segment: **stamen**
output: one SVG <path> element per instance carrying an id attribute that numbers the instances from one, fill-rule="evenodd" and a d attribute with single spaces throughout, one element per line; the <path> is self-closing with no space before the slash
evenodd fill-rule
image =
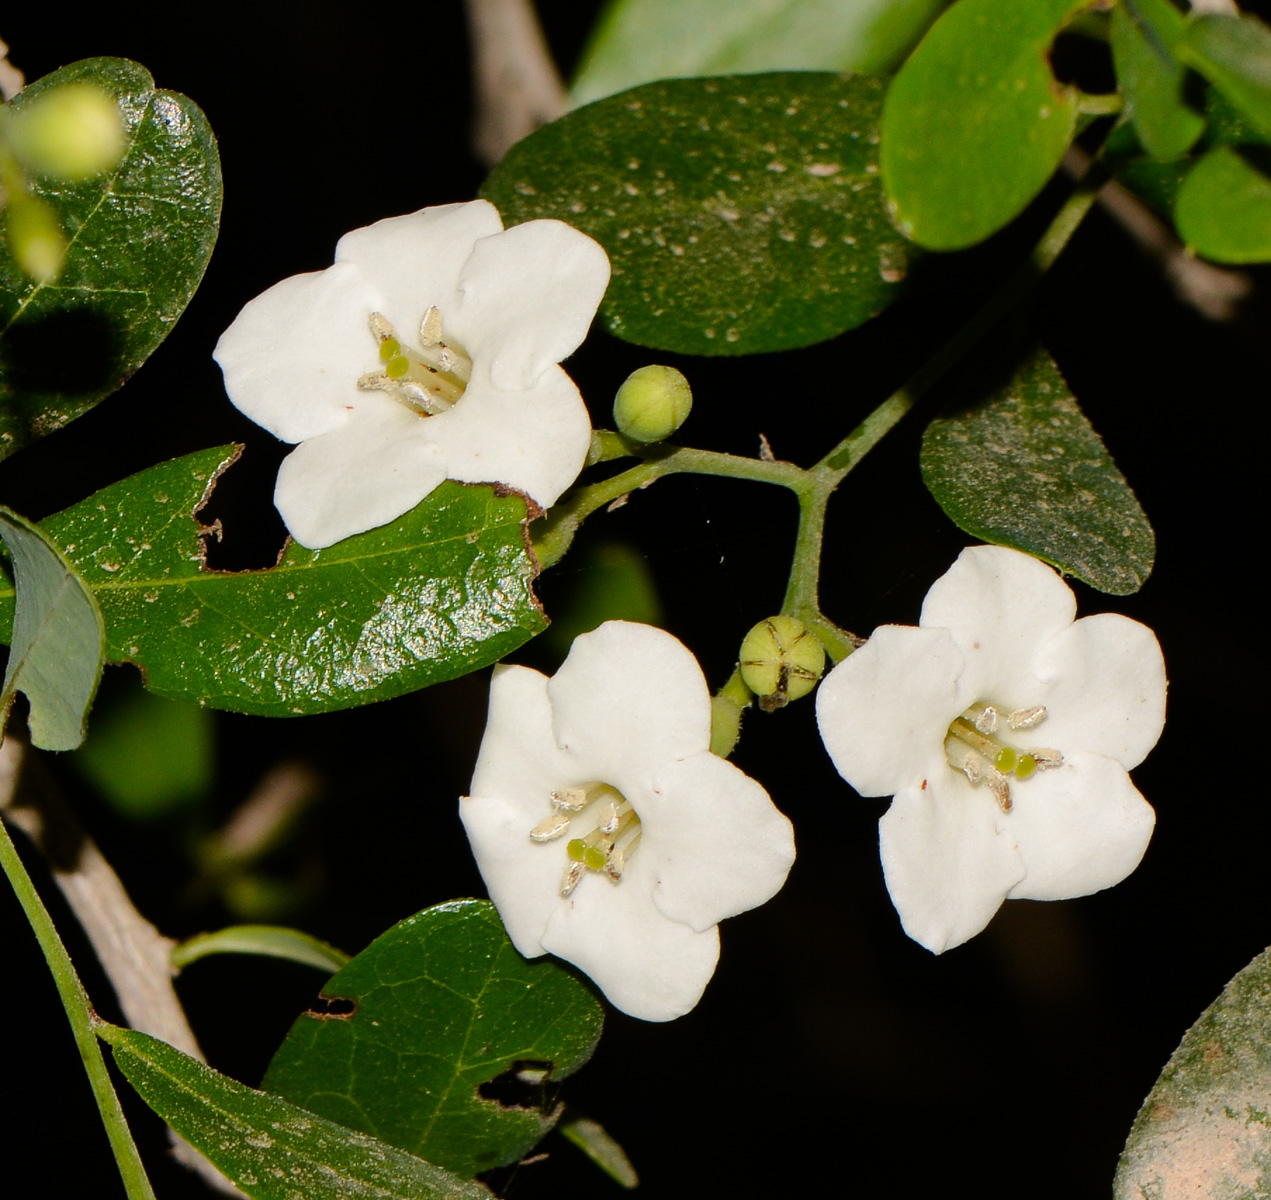
<path id="1" fill-rule="evenodd" d="M 563 874 L 560 887 L 560 893 L 562 897 L 568 897 L 573 891 L 582 877 L 585 869 L 582 863 L 576 861 L 570 863 Z"/>
<path id="2" fill-rule="evenodd" d="M 1008 725 L 1013 730 L 1031 729 L 1041 723 L 1047 717 L 1047 708 L 1043 704 L 1013 711 L 1008 718 Z"/>
<path id="3" fill-rule="evenodd" d="M 378 346 L 378 356 L 385 365 L 382 373 L 368 372 L 358 380 L 358 386 L 365 390 L 383 390 L 421 415 L 430 416 L 444 412 L 462 396 L 471 377 L 472 361 L 461 346 L 441 340 L 441 312 L 434 307 L 429 309 L 421 323 L 422 350 L 403 344 L 392 324 L 381 313 L 372 312 L 367 319 L 370 331 Z"/>
<path id="4" fill-rule="evenodd" d="M 1013 803 L 1009 783 L 1004 775 L 995 770 L 991 770 L 987 777 L 987 781 L 996 798 L 1002 812 L 1007 813 L 1013 809 Z"/>
<path id="5" fill-rule="evenodd" d="M 559 838 L 568 830 L 570 822 L 568 817 L 557 812 L 545 818 L 530 831 L 530 839 L 537 843 L 547 842 Z"/>
<path id="6" fill-rule="evenodd" d="M 571 812 L 579 812 L 588 804 L 587 789 L 583 787 L 574 787 L 552 791 L 550 795 L 555 809 Z"/>
<path id="7" fill-rule="evenodd" d="M 992 734 L 996 732 L 999 718 L 998 710 L 991 705 L 986 705 L 974 722 L 976 729 L 985 734 Z"/>
<path id="8" fill-rule="evenodd" d="M 1059 751 L 1051 748 L 1034 748 L 1029 751 L 1029 756 L 1034 759 L 1038 770 L 1048 770 L 1062 766 L 1064 761 L 1063 756 Z"/>
<path id="9" fill-rule="evenodd" d="M 429 347 L 437 344 L 441 341 L 442 327 L 442 319 L 440 309 L 436 306 L 430 306 L 426 311 L 421 321 L 420 330 L 420 341 L 422 346 Z"/>

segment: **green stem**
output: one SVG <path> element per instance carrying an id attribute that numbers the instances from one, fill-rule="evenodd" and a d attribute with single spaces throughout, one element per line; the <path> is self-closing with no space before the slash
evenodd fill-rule
<path id="1" fill-rule="evenodd" d="M 15 848 L 4 822 L 0 819 L 0 863 L 14 890 L 45 956 L 67 1015 L 128 1195 L 131 1200 L 156 1200 L 108 1073 L 94 1030 L 96 1017 L 66 949 Z"/>

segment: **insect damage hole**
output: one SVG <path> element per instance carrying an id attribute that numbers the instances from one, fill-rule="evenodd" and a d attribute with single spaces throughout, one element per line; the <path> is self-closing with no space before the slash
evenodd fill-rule
<path id="1" fill-rule="evenodd" d="M 352 998 L 344 997 L 330 997 L 320 994 L 305 1014 L 320 1020 L 337 1019 L 349 1019 L 356 1013 L 358 1006 L 358 1001 Z"/>
<path id="2" fill-rule="evenodd" d="M 498 1103 L 503 1109 L 527 1109 L 547 1112 L 553 1107 L 560 1085 L 550 1077 L 555 1063 L 541 1060 L 517 1060 L 505 1071 L 477 1087 L 477 1094 L 481 1099 Z"/>

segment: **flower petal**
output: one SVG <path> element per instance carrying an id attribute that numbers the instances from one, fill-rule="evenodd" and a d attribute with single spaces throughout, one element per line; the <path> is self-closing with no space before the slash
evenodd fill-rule
<path id="1" fill-rule="evenodd" d="M 499 666 L 493 672 L 487 723 L 471 785 L 472 795 L 460 799 L 460 814 L 487 889 L 514 944 L 528 958 L 545 952 L 540 941 L 553 911 L 565 902 L 559 893 L 561 878 L 568 863 L 563 841 L 535 844 L 529 839 L 530 830 L 551 812 L 550 795 L 554 789 L 573 783 L 567 758 L 554 743 L 546 676 L 525 667 Z"/>
<path id="2" fill-rule="evenodd" d="M 1081 619 L 1049 640 L 1038 653 L 1035 667 L 1038 677 L 1048 685 L 1043 696 L 1049 712 L 1045 724 L 1036 731 L 1039 739 L 1062 750 L 1084 750 L 1114 758 L 1128 771 L 1142 761 L 1158 740 L 1165 720 L 1166 680 L 1164 663 L 1159 643 L 1150 628 L 1118 614 L 1101 614 Z"/>
<path id="3" fill-rule="evenodd" d="M 503 229 L 497 210 L 484 200 L 431 207 L 404 216 L 388 218 L 344 235 L 336 246 L 335 262 L 354 264 L 368 280 L 374 280 L 381 297 L 379 310 L 396 327 L 400 337 L 413 344 L 417 338 L 421 319 L 430 305 L 441 309 L 445 330 L 469 347 L 453 325 L 453 315 L 459 304 L 458 280 L 475 242 Z"/>
<path id="4" fill-rule="evenodd" d="M 596 241 L 561 221 L 534 220 L 477 241 L 459 279 L 460 301 L 454 319 L 455 334 L 475 358 L 479 356 L 486 361 L 494 386 L 503 389 L 531 388 L 549 366 L 559 363 L 582 343 L 608 284 L 610 273 L 608 257 Z"/>
<path id="5" fill-rule="evenodd" d="M 1025 873 L 1012 832 L 999 827 L 1001 813 L 988 789 L 974 789 L 948 771 L 944 776 L 933 778 L 925 789 L 914 787 L 902 789 L 880 821 L 880 852 L 887 888 L 907 934 L 936 954 L 961 944 L 982 930 Z"/>
<path id="6" fill-rule="evenodd" d="M 238 409 L 282 440 L 295 443 L 329 432 L 343 424 L 347 405 L 363 395 L 356 387 L 359 376 L 377 365 L 376 347 L 368 328 L 368 314 L 380 304 L 378 291 L 353 266 L 336 266 L 326 270 L 287 278 L 249 302 L 219 340 L 213 356 L 223 370 L 226 392 Z"/>
<path id="7" fill-rule="evenodd" d="M 703 675 L 693 655 L 671 634 L 647 625 L 612 620 L 575 640 L 568 656 L 547 687 L 553 710 L 556 741 L 599 779 L 623 790 L 640 786 L 652 771 L 672 761 L 708 750 L 710 737 L 711 703 Z"/>
<path id="8" fill-rule="evenodd" d="M 925 598 L 919 623 L 923 628 L 947 628 L 966 658 L 965 686 L 974 693 L 967 700 L 994 699 L 1000 703 L 1021 707 L 1038 703 L 1029 693 L 1036 654 L 1041 645 L 1072 623 L 1076 610 L 1075 596 L 1052 569 L 1028 555 L 1001 547 L 981 546 L 965 549 L 947 573 L 935 582 Z"/>
<path id="9" fill-rule="evenodd" d="M 649 900 L 650 875 L 637 876 L 638 858 L 619 885 L 597 875 L 583 879 L 571 897 L 554 910 L 541 944 L 590 976 L 616 1009 L 648 1021 L 668 1021 L 683 1015 L 697 1004 L 716 967 L 719 953 L 718 927 L 699 932 L 667 918 Z"/>
<path id="10" fill-rule="evenodd" d="M 357 408 L 340 427 L 300 444 L 281 464 L 274 494 L 275 503 L 293 537 L 303 546 L 317 550 L 391 521 L 413 508 L 446 478 L 446 467 L 438 447 L 427 438 L 424 419 L 384 396 L 360 394 Z"/>
<path id="11" fill-rule="evenodd" d="M 1146 849 L 1155 823 L 1155 812 L 1134 787 L 1125 769 L 1114 759 L 1097 754 L 1078 753 L 1067 757 L 1062 767 L 1042 773 L 1014 790 L 1015 806 L 1008 819 L 1011 833 L 1015 836 L 1027 876 L 1010 891 L 1010 898 L 1057 900 L 1093 893 L 1118 883 L 1137 867 Z"/>
<path id="12" fill-rule="evenodd" d="M 789 820 L 775 808 L 763 787 L 726 760 L 707 752 L 667 765 L 655 773 L 649 795 L 632 800 L 642 821 L 642 835 L 637 854 L 651 861 L 658 877 L 652 901 L 666 916 L 702 932 L 722 920 L 765 903 L 782 887 L 795 858 L 793 830 Z"/>
<path id="13" fill-rule="evenodd" d="M 975 697 L 962 695 L 958 683 L 964 659 L 947 630 L 884 625 L 875 630 L 867 643 L 834 668 L 818 689 L 817 718 L 822 739 L 839 773 L 863 796 L 892 794 L 907 786 L 918 786 L 924 777 L 936 772 L 948 772 L 943 746 L 948 724 Z"/>
<path id="14" fill-rule="evenodd" d="M 576 479 L 586 460 L 592 434 L 587 410 L 575 385 L 560 367 L 550 367 L 533 386 L 521 391 L 501 391 L 492 385 L 482 363 L 478 362 L 472 379 L 458 405 L 431 420 L 430 434 L 443 449 L 448 477 L 465 482 L 497 482 L 524 492 L 544 508 L 550 507 Z"/>

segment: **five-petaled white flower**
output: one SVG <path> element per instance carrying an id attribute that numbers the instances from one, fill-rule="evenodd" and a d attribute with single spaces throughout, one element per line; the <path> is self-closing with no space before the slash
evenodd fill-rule
<path id="1" fill-rule="evenodd" d="M 1160 646 L 1149 628 L 1119 615 L 1103 614 L 1074 621 L 1075 597 L 1053 570 L 1029 556 L 1002 547 L 969 547 L 925 596 L 919 627 L 884 626 L 828 676 L 818 693 L 817 714 L 822 738 L 840 774 L 863 796 L 895 795 L 880 823 L 880 850 L 887 887 L 907 934 L 936 954 L 962 943 L 984 928 L 1004 899 L 1057 900 L 1088 894 L 1118 883 L 1138 865 L 1150 838 L 1156 817 L 1127 774 L 1155 745 L 1164 721 L 1166 681 Z"/>
<path id="2" fill-rule="evenodd" d="M 609 260 L 597 242 L 560 221 L 535 220 L 504 231 L 497 210 L 486 201 L 429 208 L 353 231 L 339 240 L 332 268 L 283 280 L 247 304 L 215 348 L 229 397 L 240 410 L 284 441 L 301 443 L 281 465 L 274 499 L 293 538 L 314 550 L 398 518 L 448 478 L 465 482 L 496 482 L 524 492 L 544 508 L 552 504 L 583 468 L 591 429 L 580 394 L 558 363 L 581 344 L 609 281 Z"/>
<path id="3" fill-rule="evenodd" d="M 528 958 L 551 952 L 587 973 L 618 1009 L 645 1020 L 668 1021 L 694 1008 L 714 971 L 719 951 L 717 922 L 768 901 L 783 884 L 794 859 L 793 829 L 760 785 L 710 750 L 711 699 L 695 657 L 671 635 L 650 626 L 614 621 L 576 639 L 566 661 L 552 678 L 517 665 L 494 668 L 488 721 L 470 791 L 459 808 L 482 875 L 514 945 Z"/>

